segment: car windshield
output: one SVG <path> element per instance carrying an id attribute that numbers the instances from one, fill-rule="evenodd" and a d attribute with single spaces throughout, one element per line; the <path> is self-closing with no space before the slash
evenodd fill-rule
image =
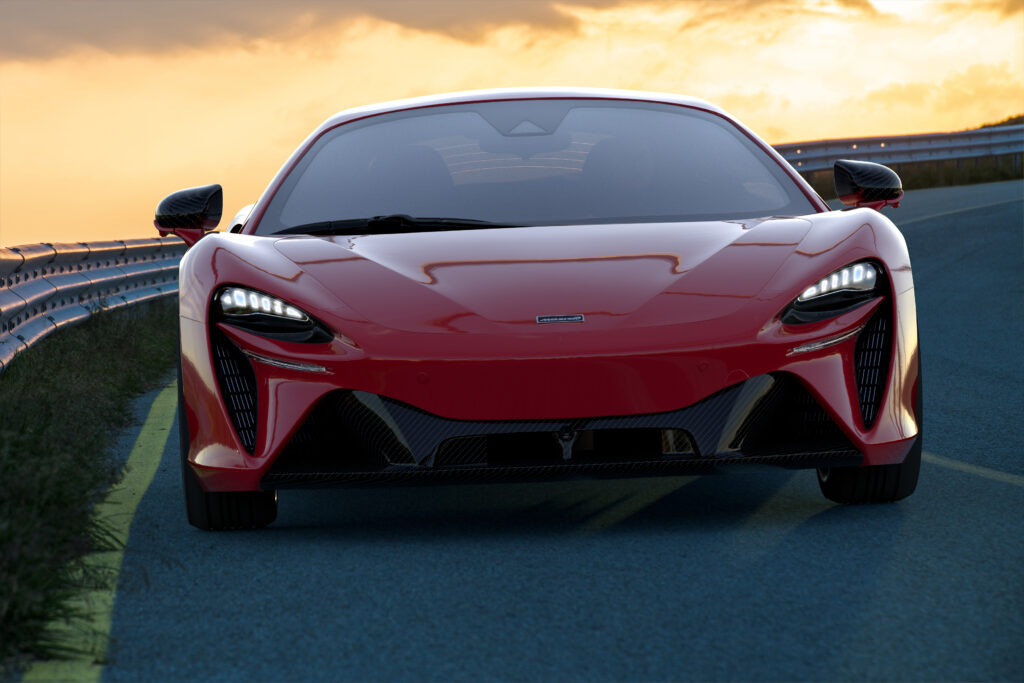
<path id="1" fill-rule="evenodd" d="M 357 232 L 439 229 L 478 229 L 489 225 L 535 225 L 714 220 L 813 213 L 816 209 L 782 168 L 739 129 L 723 117 L 683 106 L 616 100 L 554 99 L 504 101 L 446 105 L 377 115 L 330 129 L 313 144 L 278 189 L 256 229 L 261 235 L 286 231 Z M 379 218 L 401 216 L 397 223 Z"/>

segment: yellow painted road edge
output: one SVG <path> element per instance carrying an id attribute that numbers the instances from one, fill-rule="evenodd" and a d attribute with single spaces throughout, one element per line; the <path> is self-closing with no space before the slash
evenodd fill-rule
<path id="1" fill-rule="evenodd" d="M 1024 487 L 1024 476 L 1007 473 L 997 470 L 971 464 L 926 452 L 922 452 L 922 459 L 926 462 L 947 468 L 961 471 L 992 480 L 1017 486 Z"/>
<path id="2" fill-rule="evenodd" d="M 69 623 L 60 622 L 50 625 L 52 635 L 75 652 L 70 658 L 34 662 L 24 673 L 22 681 L 100 681 L 110 633 L 117 581 L 136 508 L 150 485 L 160 463 L 177 411 L 177 385 L 176 380 L 163 389 L 153 402 L 126 464 L 124 477 L 92 513 L 107 526 L 117 550 L 93 553 L 86 557 L 86 564 L 110 577 L 109 589 L 90 591 L 81 595 L 76 602 L 84 616 Z"/>

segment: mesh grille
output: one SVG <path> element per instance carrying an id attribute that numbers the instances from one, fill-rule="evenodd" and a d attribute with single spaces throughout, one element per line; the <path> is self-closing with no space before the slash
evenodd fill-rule
<path id="1" fill-rule="evenodd" d="M 397 439 L 393 430 L 375 413 L 351 391 L 335 391 L 323 398 L 310 413 L 275 463 L 276 470 L 289 472 L 318 471 L 334 468 L 341 468 L 347 471 L 371 471 L 380 469 L 392 464 L 412 464 L 413 460 L 407 448 Z M 365 393 L 366 401 L 380 400 Z"/>
<path id="2" fill-rule="evenodd" d="M 767 453 L 812 452 L 827 450 L 840 450 L 852 448 L 847 438 L 817 400 L 789 373 L 777 373 L 769 376 L 773 382 L 760 400 L 750 411 L 742 425 L 737 431 L 729 446 L 750 455 Z"/>
<path id="3" fill-rule="evenodd" d="M 257 435 L 256 416 L 257 400 L 255 376 L 249 360 L 222 334 L 213 329 L 211 334 L 214 362 L 218 382 L 224 402 L 241 443 L 250 454 L 254 451 Z"/>
<path id="4" fill-rule="evenodd" d="M 889 369 L 891 352 L 890 311 L 889 306 L 881 306 L 858 337 L 855 352 L 856 381 L 861 412 L 865 428 L 870 428 L 877 417 L 883 398 Z"/>
<path id="5" fill-rule="evenodd" d="M 793 392 L 793 403 L 794 419 L 799 426 L 800 432 L 814 439 L 828 440 L 835 437 L 837 428 L 834 422 L 818 402 L 807 391 Z"/>

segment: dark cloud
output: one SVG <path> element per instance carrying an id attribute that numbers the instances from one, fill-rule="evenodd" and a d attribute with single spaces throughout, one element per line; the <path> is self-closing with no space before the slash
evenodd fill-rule
<path id="1" fill-rule="evenodd" d="M 44 59 L 88 48 L 114 53 L 155 52 L 210 45 L 247 46 L 261 40 L 282 41 L 356 17 L 370 16 L 411 28 L 443 34 L 471 43 L 482 39 L 488 28 L 517 24 L 570 31 L 577 26 L 573 16 L 559 9 L 559 5 L 598 8 L 634 3 L 642 0 L 0 0 L 0 59 Z M 819 13 L 808 0 L 653 0 L 664 5 L 686 4 L 695 9 L 693 18 L 682 28 L 687 29 L 756 20 L 758 15 Z M 1024 0 L 972 0 L 1008 15 L 1024 7 Z M 868 15 L 878 14 L 870 0 L 827 0 L 836 5 Z"/>
<path id="2" fill-rule="evenodd" d="M 85 47 L 112 52 L 153 52 L 220 43 L 244 45 L 258 39 L 286 39 L 323 26 L 360 16 L 371 16 L 413 28 L 451 35 L 461 40 L 474 41 L 486 28 L 512 24 L 526 24 L 558 29 L 573 29 L 573 18 L 557 10 L 555 0 L 129 0 L 0 0 L 0 58 L 28 59 L 53 57 Z M 597 7 L 617 5 L 625 0 L 570 0 L 570 4 Z"/>

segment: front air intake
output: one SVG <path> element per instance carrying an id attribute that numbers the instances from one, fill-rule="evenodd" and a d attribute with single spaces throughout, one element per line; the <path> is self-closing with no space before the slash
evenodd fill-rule
<path id="1" fill-rule="evenodd" d="M 234 344 L 215 328 L 211 333 L 211 341 L 215 372 L 224 403 L 240 441 L 247 452 L 254 453 L 257 435 L 257 424 L 256 420 L 257 400 L 255 376 L 250 362 Z"/>
<path id="2" fill-rule="evenodd" d="M 854 360 L 859 403 L 865 429 L 871 428 L 879 412 L 884 395 L 890 363 L 892 342 L 891 325 L 891 308 L 887 305 L 882 305 L 876 312 L 859 335 L 856 343 Z"/>
<path id="3" fill-rule="evenodd" d="M 746 417 L 735 432 L 729 447 L 750 455 L 787 452 L 814 452 L 853 449 L 848 439 L 822 406 L 794 376 L 787 373 L 776 373 L 748 380 L 748 386 L 764 387 L 754 395 L 760 394 L 760 399 L 753 404 Z"/>

